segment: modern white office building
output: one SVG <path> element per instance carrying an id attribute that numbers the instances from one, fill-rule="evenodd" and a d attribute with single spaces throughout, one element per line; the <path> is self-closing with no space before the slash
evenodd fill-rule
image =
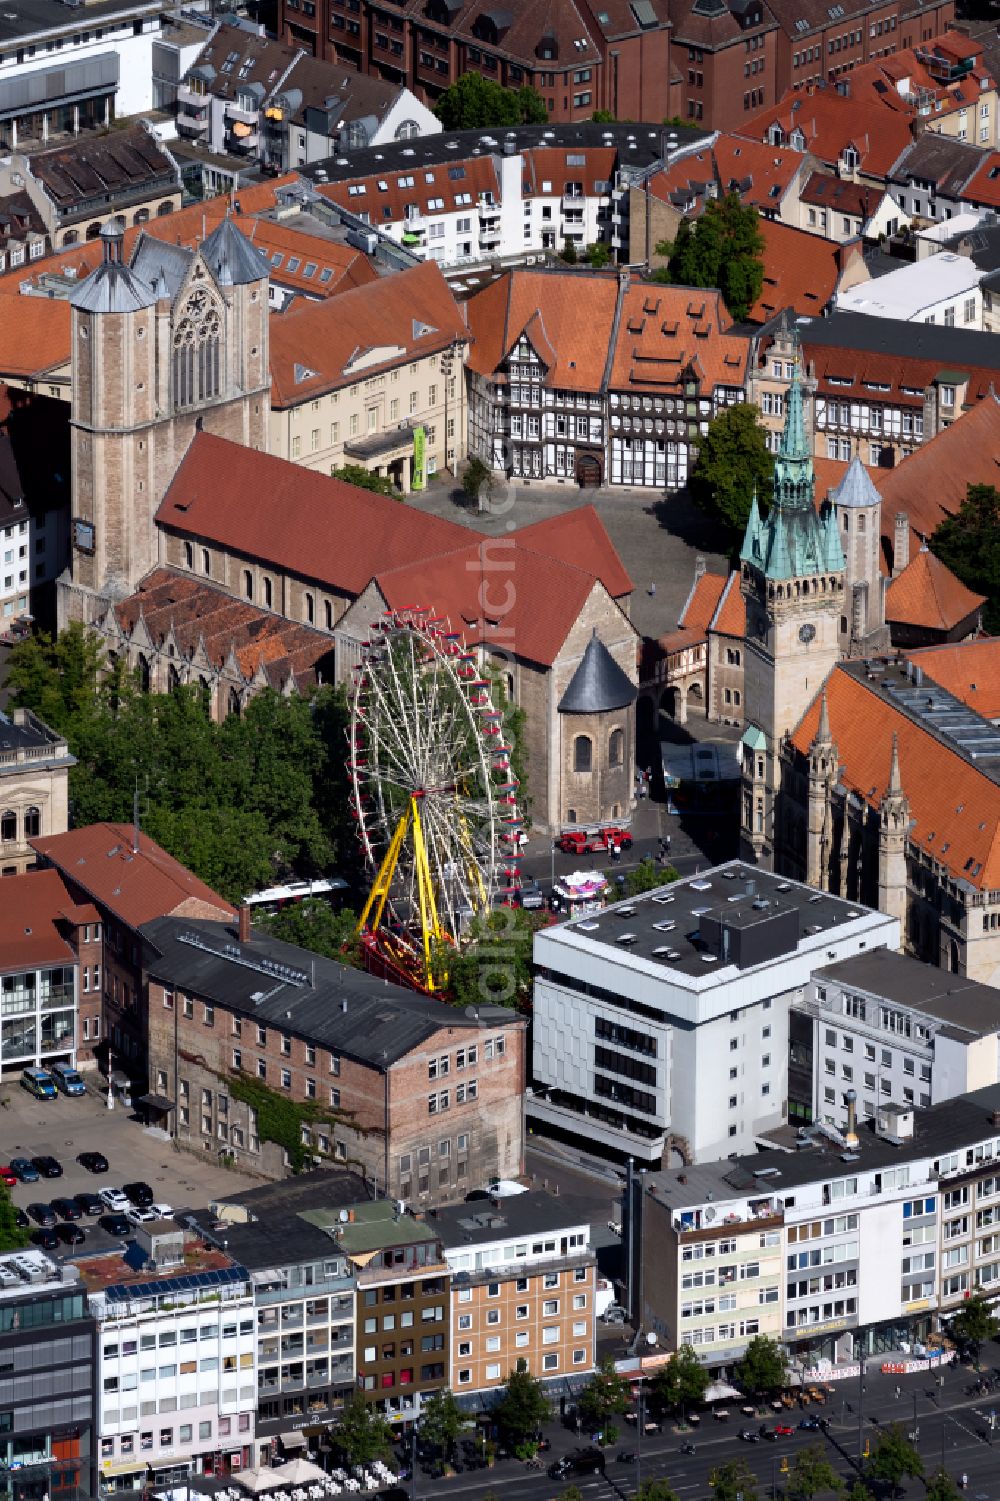
<path id="1" fill-rule="evenodd" d="M 894 918 L 735 861 L 535 935 L 533 1089 L 526 1100 L 529 1119 L 650 1165 L 676 1156 L 690 1164 L 753 1149 L 757 1139 L 786 1120 L 790 1006 L 803 1000 L 811 976 L 818 967 L 870 950 L 899 947 L 899 925 Z"/>

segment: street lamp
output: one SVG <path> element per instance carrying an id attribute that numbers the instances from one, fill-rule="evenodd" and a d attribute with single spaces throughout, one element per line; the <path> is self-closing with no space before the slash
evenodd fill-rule
<path id="1" fill-rule="evenodd" d="M 418 1432 L 418 1419 L 415 1412 L 411 1429 L 411 1501 L 417 1501 L 417 1454 Z"/>

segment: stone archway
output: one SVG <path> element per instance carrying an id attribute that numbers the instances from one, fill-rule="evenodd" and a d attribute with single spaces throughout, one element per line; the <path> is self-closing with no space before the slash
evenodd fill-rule
<path id="1" fill-rule="evenodd" d="M 687 724 L 687 698 L 683 685 L 676 684 L 667 686 L 662 692 L 659 702 L 659 715 L 667 718 L 678 724 Z"/>

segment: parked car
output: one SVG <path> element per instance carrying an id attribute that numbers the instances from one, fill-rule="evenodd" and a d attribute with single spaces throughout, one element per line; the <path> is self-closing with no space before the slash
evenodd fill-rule
<path id="1" fill-rule="evenodd" d="M 57 1063 L 51 1070 L 52 1077 L 59 1092 L 69 1096 L 82 1096 L 86 1094 L 86 1086 L 82 1077 L 76 1069 L 65 1063 Z"/>
<path id="2" fill-rule="evenodd" d="M 760 1436 L 758 1432 L 747 1428 L 742 1428 L 738 1434 L 738 1438 L 742 1441 L 755 1444 L 760 1442 Z"/>
<path id="3" fill-rule="evenodd" d="M 777 1424 L 774 1429 L 775 1437 L 788 1437 L 793 1435 L 795 1430 L 792 1426 L 785 1424 Z"/>
<path id="4" fill-rule="evenodd" d="M 73 1198 L 59 1197 L 52 1201 L 52 1208 L 63 1221 L 75 1221 L 80 1219 L 81 1213 L 80 1207 Z"/>
<path id="5" fill-rule="evenodd" d="M 25 1184 L 38 1182 L 40 1175 L 32 1162 L 25 1158 L 19 1157 L 11 1160 L 10 1167 L 20 1181 Z"/>
<path id="6" fill-rule="evenodd" d="M 147 1208 L 141 1208 L 131 1203 L 124 1213 L 125 1217 L 130 1224 L 135 1225 L 155 1221 L 158 1217 L 153 1211 Z"/>
<path id="7" fill-rule="evenodd" d="M 120 1212 L 110 1212 L 102 1215 L 99 1221 L 100 1226 L 112 1237 L 120 1239 L 128 1236 L 131 1228 L 124 1214 Z"/>
<path id="8" fill-rule="evenodd" d="M 60 1240 L 54 1229 L 47 1227 L 43 1227 L 33 1231 L 30 1238 L 32 1244 L 41 1249 L 49 1251 L 58 1249 L 60 1245 Z"/>
<path id="9" fill-rule="evenodd" d="M 604 1322 L 610 1324 L 625 1324 L 627 1316 L 626 1310 L 617 1304 L 612 1303 L 605 1310 L 602 1316 Z"/>
<path id="10" fill-rule="evenodd" d="M 777 1441 L 776 1433 L 771 1429 L 762 1424 L 758 1431 L 760 1440 L 773 1443 Z"/>
<path id="11" fill-rule="evenodd" d="M 29 1228 L 30 1222 L 24 1210 L 18 1207 L 15 1213 L 15 1223 L 18 1228 Z"/>
<path id="12" fill-rule="evenodd" d="M 61 1243 L 68 1245 L 76 1245 L 85 1242 L 86 1236 L 84 1231 L 79 1225 L 62 1222 L 55 1227 L 55 1233 Z"/>
<path id="13" fill-rule="evenodd" d="M 102 1153 L 93 1151 L 86 1151 L 79 1154 L 76 1160 L 88 1171 L 95 1174 L 104 1173 L 109 1170 L 108 1160 Z"/>
<path id="14" fill-rule="evenodd" d="M 40 1226 L 47 1228 L 54 1227 L 57 1221 L 57 1217 L 51 1206 L 44 1203 L 36 1202 L 28 1205 L 28 1215 Z"/>
<path id="15" fill-rule="evenodd" d="M 169 1219 L 173 1218 L 174 1212 L 171 1205 L 163 1202 L 155 1202 L 150 1207 L 152 1214 L 155 1219 Z"/>
<path id="16" fill-rule="evenodd" d="M 125 1196 L 136 1206 L 144 1209 L 149 1207 L 154 1201 L 154 1194 L 149 1185 L 141 1181 L 136 1181 L 131 1183 L 125 1183 L 123 1191 Z"/>
<path id="17" fill-rule="evenodd" d="M 523 909 L 528 911 L 535 910 L 543 910 L 545 903 L 544 894 L 538 881 L 533 878 L 527 878 L 522 881 L 516 903 Z"/>
<path id="18" fill-rule="evenodd" d="M 820 1429 L 820 1421 L 816 1416 L 808 1415 L 799 1420 L 798 1427 L 801 1430 L 814 1431 Z"/>
<path id="19" fill-rule="evenodd" d="M 50 1179 L 63 1176 L 63 1168 L 57 1159 L 50 1155 L 42 1155 L 32 1158 L 32 1163 L 42 1177 Z"/>
<path id="20" fill-rule="evenodd" d="M 75 1195 L 74 1200 L 81 1214 L 91 1217 L 99 1216 L 103 1211 L 104 1207 L 101 1200 L 97 1194 L 86 1191 Z"/>
<path id="21" fill-rule="evenodd" d="M 131 1203 L 121 1188 L 109 1187 L 99 1190 L 98 1197 L 107 1209 L 123 1215 Z"/>
<path id="22" fill-rule="evenodd" d="M 15 1187 L 18 1182 L 18 1175 L 8 1166 L 0 1166 L 0 1180 L 9 1188 Z"/>

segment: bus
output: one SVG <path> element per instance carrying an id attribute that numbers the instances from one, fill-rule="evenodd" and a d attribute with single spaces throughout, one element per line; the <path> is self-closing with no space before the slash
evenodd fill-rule
<path id="1" fill-rule="evenodd" d="M 244 904 L 254 913 L 272 915 L 286 907 L 310 899 L 325 900 L 335 907 L 348 887 L 346 881 L 336 876 L 327 878 L 291 882 L 254 893 L 244 898 Z"/>

